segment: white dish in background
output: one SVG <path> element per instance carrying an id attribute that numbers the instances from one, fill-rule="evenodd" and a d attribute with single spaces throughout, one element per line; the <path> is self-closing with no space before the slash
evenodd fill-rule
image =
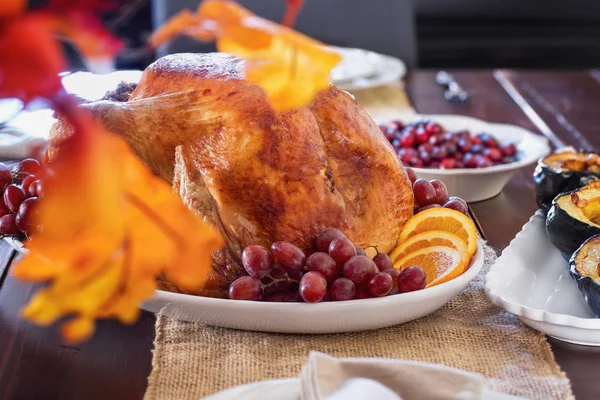
<path id="1" fill-rule="evenodd" d="M 363 331 L 388 327 L 417 319 L 436 311 L 465 289 L 470 281 L 478 274 L 483 265 L 484 257 L 482 245 L 478 243 L 477 251 L 468 270 L 457 278 L 439 285 L 423 290 L 379 298 L 310 304 L 306 303 L 285 303 L 245 301 L 202 297 L 175 293 L 158 290 L 153 298 L 145 302 L 140 308 L 181 320 L 197 322 L 215 326 L 245 330 L 286 333 L 318 334 Z"/>
<path id="2" fill-rule="evenodd" d="M 517 235 L 491 268 L 485 279 L 485 290 L 492 302 L 519 317 L 526 325 L 555 338 L 571 343 L 594 346 L 600 346 L 600 318 L 595 317 L 578 289 L 577 285 L 570 275 L 567 262 L 549 240 L 545 228 L 545 218 L 539 210 Z"/>
<path id="3" fill-rule="evenodd" d="M 396 58 L 366 50 L 350 48 L 329 47 L 334 51 L 339 53 L 343 58 L 341 62 L 331 71 L 331 79 L 334 84 L 341 89 L 349 91 L 366 89 L 398 83 L 406 73 L 406 66 L 402 61 Z"/>
<path id="4" fill-rule="evenodd" d="M 509 180 L 518 169 L 535 163 L 550 152 L 550 147 L 546 138 L 514 125 L 491 123 L 469 117 L 454 115 L 436 115 L 402 114 L 392 119 L 408 123 L 414 122 L 422 119 L 428 119 L 438 123 L 448 131 L 468 130 L 473 135 L 484 131 L 492 135 L 504 144 L 516 143 L 519 159 L 513 163 L 486 168 L 466 169 L 468 168 L 450 169 L 413 168 L 418 178 L 433 179 L 440 179 L 445 183 L 451 196 L 458 196 L 469 202 L 482 201 L 498 195 Z M 389 123 L 390 119 L 376 121 L 381 124 Z"/>

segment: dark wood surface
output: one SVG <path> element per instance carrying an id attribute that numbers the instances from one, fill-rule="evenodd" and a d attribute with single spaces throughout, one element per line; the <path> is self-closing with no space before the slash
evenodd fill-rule
<path id="1" fill-rule="evenodd" d="M 5 242 L 0 244 L 0 400 L 9 399 L 142 399 L 151 367 L 154 315 L 144 312 L 136 324 L 128 327 L 109 320 L 99 323 L 95 336 L 88 342 L 76 347 L 63 346 L 53 326 L 46 328 L 33 326 L 19 318 L 19 311 L 31 296 L 34 287 L 10 277 L 10 266 L 16 259 L 15 254 Z M 443 90 L 432 81 L 436 71 L 415 71 L 406 77 L 406 88 L 417 111 L 421 113 L 436 114 L 452 113 L 472 116 L 494 122 L 515 124 L 548 137 L 555 144 L 600 149 L 600 142 L 598 108 L 600 101 L 600 73 L 596 71 L 553 72 L 529 71 L 454 71 L 456 79 L 472 96 L 469 104 L 450 104 L 443 99 Z M 470 205 L 484 236 L 498 252 L 505 248 L 536 209 L 532 180 L 532 168 L 526 168 L 515 175 L 500 195 L 492 199 Z M 571 380 L 575 396 L 580 400 L 594 400 L 600 398 L 598 367 L 600 363 L 600 349 L 573 345 L 549 339 L 557 361 Z"/>

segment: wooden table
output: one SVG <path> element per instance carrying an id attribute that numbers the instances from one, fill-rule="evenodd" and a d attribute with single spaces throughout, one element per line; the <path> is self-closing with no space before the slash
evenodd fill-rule
<path id="1" fill-rule="evenodd" d="M 126 327 L 111 321 L 100 322 L 94 338 L 81 346 L 69 347 L 62 344 L 54 329 L 36 327 L 20 319 L 17 313 L 32 295 L 32 286 L 14 279 L 9 274 L 12 263 L 18 258 L 4 241 L 0 246 L 0 399 L 139 399 L 143 397 L 147 378 L 151 369 L 151 353 L 155 316 L 145 312 L 133 327 Z M 434 83 L 435 71 L 417 71 L 410 73 L 406 80 L 406 87 L 417 112 L 430 114 L 443 113 L 462 114 L 494 122 L 515 124 L 546 136 L 556 145 L 565 144 L 600 149 L 600 136 L 598 106 L 600 102 L 600 71 L 547 72 L 535 71 L 498 71 L 453 71 L 456 79 L 473 96 L 469 104 L 450 104 L 443 99 L 442 89 Z M 470 205 L 483 235 L 498 252 L 505 248 L 536 209 L 533 190 L 532 174 L 533 168 L 526 168 L 517 173 L 501 194 L 492 199 Z M 549 339 L 557 361 L 570 378 L 577 400 L 592 400 L 600 398 L 600 385 L 598 371 L 600 363 L 600 349 L 571 345 Z"/>

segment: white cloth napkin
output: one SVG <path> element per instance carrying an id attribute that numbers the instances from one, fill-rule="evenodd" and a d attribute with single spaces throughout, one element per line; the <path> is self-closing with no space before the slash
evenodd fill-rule
<path id="1" fill-rule="evenodd" d="M 444 366 L 411 361 L 371 358 L 373 359 L 338 359 L 319 352 L 311 352 L 307 364 L 303 367 L 301 375 L 301 400 L 362 400 L 366 399 L 399 400 L 504 400 L 519 398 L 491 392 L 485 388 L 483 376 Z"/>

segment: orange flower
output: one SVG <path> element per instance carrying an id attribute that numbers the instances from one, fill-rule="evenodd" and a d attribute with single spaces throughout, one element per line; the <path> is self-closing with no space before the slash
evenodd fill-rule
<path id="1" fill-rule="evenodd" d="M 37 293 L 23 312 L 25 317 L 38 324 L 47 325 L 66 315 L 74 317 L 63 325 L 63 336 L 73 342 L 85 339 L 92 334 L 95 320 L 99 318 L 117 318 L 124 323 L 132 323 L 137 319 L 140 303 L 151 296 L 156 288 L 156 276 L 163 271 L 176 285 L 190 288 L 202 286 L 211 269 L 211 253 L 223 244 L 222 238 L 215 229 L 192 214 L 181 202 L 166 183 L 153 175 L 122 140 L 94 125 L 89 115 L 76 116 L 75 132 L 62 146 L 58 158 L 48 166 L 52 172 L 45 176 L 45 197 L 39 206 L 37 224 L 43 227 L 27 245 L 29 252 L 13 271 L 17 278 L 36 281 L 50 281 L 49 285 Z"/>
<path id="2" fill-rule="evenodd" d="M 180 35 L 186 35 L 199 40 L 216 40 L 218 50 L 240 56 L 246 60 L 246 78 L 266 90 L 274 109 L 283 110 L 302 107 L 309 103 L 319 91 L 327 87 L 331 70 L 342 59 L 339 55 L 324 48 L 323 44 L 297 32 L 259 17 L 232 1 L 224 0 L 204 0 L 195 14 L 188 10 L 182 11 L 155 32 L 149 41 L 154 48 Z M 288 23 L 295 19 L 294 8 L 286 18 Z M 300 6 L 302 2 L 294 1 L 292 5 Z"/>

